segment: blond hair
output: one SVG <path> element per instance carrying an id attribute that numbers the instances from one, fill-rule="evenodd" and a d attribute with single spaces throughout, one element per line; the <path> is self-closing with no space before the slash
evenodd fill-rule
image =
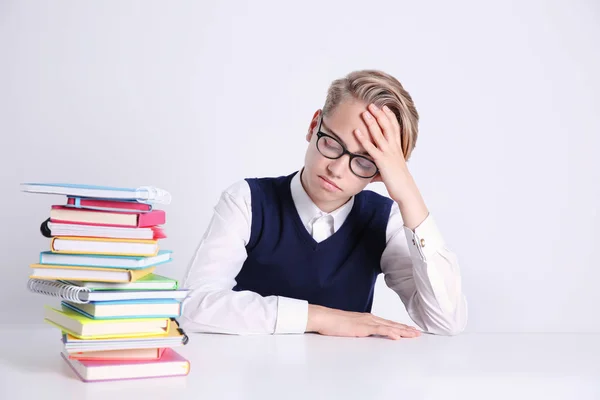
<path id="1" fill-rule="evenodd" d="M 386 105 L 395 115 L 399 123 L 401 131 L 401 145 L 404 156 L 407 162 L 417 142 L 419 116 L 412 99 L 410 95 L 396 78 L 379 70 L 358 70 L 350 73 L 343 78 L 337 79 L 332 82 L 327 92 L 327 96 L 323 109 L 323 115 L 330 115 L 341 102 L 348 100 L 359 100 L 368 104 L 373 103 L 380 108 Z"/>

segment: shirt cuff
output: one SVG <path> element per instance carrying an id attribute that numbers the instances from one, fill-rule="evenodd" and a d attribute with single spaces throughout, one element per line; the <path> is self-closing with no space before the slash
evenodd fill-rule
<path id="1" fill-rule="evenodd" d="M 277 317 L 274 334 L 296 334 L 305 333 L 308 320 L 308 302 L 304 300 L 300 300 L 286 297 L 278 296 Z"/>
<path id="2" fill-rule="evenodd" d="M 430 213 L 419 226 L 415 228 L 414 232 L 408 227 L 404 226 L 404 228 L 408 242 L 408 246 L 410 251 L 411 257 L 426 261 L 432 254 L 436 253 L 445 246 L 445 242 L 438 228 L 434 218 Z"/>

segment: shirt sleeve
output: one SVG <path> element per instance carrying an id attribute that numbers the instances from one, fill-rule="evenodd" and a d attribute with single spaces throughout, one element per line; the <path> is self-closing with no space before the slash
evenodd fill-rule
<path id="1" fill-rule="evenodd" d="M 443 335 L 455 335 L 465 330 L 468 316 L 467 302 L 462 290 L 460 271 L 457 256 L 448 249 L 431 213 L 414 231 L 404 225 L 398 206 L 395 202 L 391 209 L 386 236 L 387 243 L 381 259 L 381 265 L 386 285 L 396 292 L 405 306 L 410 317 L 425 332 Z"/>
<path id="2" fill-rule="evenodd" d="M 232 291 L 236 283 L 235 278 L 240 271 L 247 257 L 245 246 L 249 240 L 251 228 L 251 195 L 248 183 L 244 180 L 233 185 L 223 192 L 214 209 L 214 213 L 207 229 L 200 241 L 184 278 L 183 287 L 190 290 L 188 297 L 184 300 L 181 321 L 182 328 L 190 332 L 201 332 L 239 334 L 305 333 L 308 317 L 308 302 L 279 296 L 263 296 L 251 291 Z"/>

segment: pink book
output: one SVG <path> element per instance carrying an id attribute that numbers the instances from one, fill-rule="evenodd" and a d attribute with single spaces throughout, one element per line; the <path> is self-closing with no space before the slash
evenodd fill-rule
<path id="1" fill-rule="evenodd" d="M 146 213 L 124 212 L 111 212 L 95 210 L 73 208 L 65 206 L 53 205 L 51 209 L 50 216 L 51 222 L 56 222 L 91 225 L 122 227 L 149 227 L 166 224 L 166 215 L 164 210 L 154 210 Z"/>
<path id="2" fill-rule="evenodd" d="M 75 352 L 69 353 L 69 359 L 83 361 L 124 361 L 128 360 L 143 361 L 160 360 L 167 348 L 142 348 L 140 349 L 108 350 Z"/>
<path id="3" fill-rule="evenodd" d="M 66 206 L 75 208 L 92 209 L 102 211 L 125 212 L 148 212 L 152 211 L 152 205 L 144 203 L 128 201 L 109 200 L 103 199 L 91 199 L 75 197 L 68 197 Z"/>
<path id="4" fill-rule="evenodd" d="M 60 353 L 62 357 L 81 380 L 85 382 L 97 382 L 117 380 L 136 379 L 165 377 L 184 376 L 188 375 L 190 370 L 190 362 L 171 348 L 167 348 L 160 359 L 156 360 L 114 360 L 110 361 L 98 360 L 78 360 L 70 359 L 68 354 L 64 351 Z"/>

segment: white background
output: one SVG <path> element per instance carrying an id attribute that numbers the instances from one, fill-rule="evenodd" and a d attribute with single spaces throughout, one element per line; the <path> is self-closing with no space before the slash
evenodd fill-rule
<path id="1" fill-rule="evenodd" d="M 395 75 L 412 95 L 421 116 L 420 136 L 409 167 L 450 248 L 458 254 L 469 308 L 469 332 L 600 332 L 599 247 L 600 162 L 596 154 L 600 148 L 600 5 L 594 1 L 501 1 L 261 2 L 106 1 L 102 2 L 60 1 L 44 2 L 5 0 L 0 3 L 0 56 L 1 212 L 0 247 L 2 278 L 0 297 L 1 324 L 40 323 L 46 297 L 26 292 L 29 266 L 50 243 L 38 231 L 52 204 L 62 204 L 63 198 L 19 192 L 19 182 L 67 182 L 126 186 L 155 185 L 170 191 L 174 201 L 166 208 L 168 237 L 161 246 L 174 251 L 175 261 L 159 271 L 181 280 L 222 189 L 245 177 L 285 175 L 301 168 L 307 144 L 304 137 L 314 111 L 322 105 L 329 82 L 355 69 L 376 68 Z M 379 280 L 373 312 L 384 317 L 409 321 L 399 298 Z M 386 193 L 379 183 L 370 188 Z"/>

